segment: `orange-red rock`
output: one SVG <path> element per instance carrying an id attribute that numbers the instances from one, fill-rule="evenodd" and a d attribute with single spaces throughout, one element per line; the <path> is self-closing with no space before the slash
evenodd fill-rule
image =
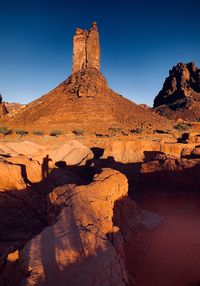
<path id="1" fill-rule="evenodd" d="M 24 285 L 44 285 L 52 286 L 56 284 L 62 285 L 66 285 L 66 280 L 69 285 L 92 285 L 128 285 L 128 280 L 125 265 L 121 256 L 124 248 L 118 251 L 123 244 L 119 229 L 113 226 L 112 218 L 113 214 L 114 202 L 127 194 L 128 187 L 126 177 L 116 171 L 107 169 L 97 176 L 92 184 L 69 189 L 67 185 L 56 189 L 49 196 L 50 201 L 56 207 L 62 207 L 61 212 L 52 226 L 45 228 L 42 233 L 28 242 L 25 247 L 20 253 L 20 262 L 25 270 L 30 272 L 29 276 L 24 279 Z"/>

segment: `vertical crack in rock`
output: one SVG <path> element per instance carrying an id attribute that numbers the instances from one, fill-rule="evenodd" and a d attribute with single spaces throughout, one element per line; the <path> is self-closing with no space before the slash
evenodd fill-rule
<path id="1" fill-rule="evenodd" d="M 100 70 L 100 53 L 99 38 L 99 34 L 96 22 L 94 22 L 90 30 L 85 30 L 78 28 L 77 29 L 74 36 L 73 41 L 73 63 L 72 72 L 74 73 L 82 69 L 87 68 L 95 68 L 99 70 Z"/>

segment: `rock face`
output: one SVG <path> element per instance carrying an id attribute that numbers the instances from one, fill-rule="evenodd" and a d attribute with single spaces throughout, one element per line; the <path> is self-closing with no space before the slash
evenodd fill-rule
<path id="1" fill-rule="evenodd" d="M 76 165 L 82 166 L 86 164 L 89 159 L 90 161 L 93 157 L 93 154 L 91 150 L 76 140 L 71 140 L 60 146 L 45 146 L 29 141 L 24 141 L 19 143 L 11 142 L 0 144 L 0 156 L 2 155 L 6 156 L 7 155 L 11 156 L 11 158 L 7 158 L 6 161 L 16 164 L 22 164 L 26 166 L 29 173 L 29 168 L 31 173 L 27 177 L 34 177 L 40 179 L 39 174 L 37 176 L 36 174 L 38 171 L 41 175 L 41 170 L 37 171 L 38 161 L 42 165 L 44 160 L 48 155 L 49 159 L 49 167 L 55 167 L 55 164 L 59 161 L 65 162 L 67 166 L 71 166 Z M 33 170 L 35 165 L 35 171 Z"/>
<path id="2" fill-rule="evenodd" d="M 22 176 L 22 174 L 21 167 L 18 165 L 14 165 L 9 163 L 5 161 L 6 162 L 0 162 L 0 189 L 9 190 L 20 190 L 25 188 L 26 186 L 24 179 Z"/>
<path id="3" fill-rule="evenodd" d="M 165 81 L 162 89 L 159 93 L 154 100 L 154 107 L 157 112 L 170 118 L 176 119 L 181 118 L 192 121 L 193 120 L 199 120 L 200 116 L 200 69 L 198 69 L 194 63 L 190 62 L 189 64 L 179 63 L 170 70 L 169 75 Z"/>
<path id="4" fill-rule="evenodd" d="M 146 163 L 142 163 L 141 168 L 141 173 L 138 188 L 139 192 L 141 190 L 148 189 L 149 191 L 154 188 L 155 190 L 155 184 L 157 189 L 183 191 L 194 190 L 198 191 L 200 186 L 199 183 L 199 177 L 200 163 L 198 155 L 198 148 L 191 150 L 190 154 L 191 158 L 197 158 L 195 159 L 190 159 L 190 160 L 182 158 L 178 159 L 171 156 L 168 156 L 163 153 L 156 156 L 154 160 Z"/>
<path id="5" fill-rule="evenodd" d="M 20 253 L 20 262 L 28 276 L 24 279 L 20 285 L 52 286 L 57 284 L 63 286 L 67 284 L 76 286 L 85 285 L 89 286 L 112 285 L 116 285 L 123 286 L 128 285 L 128 278 L 123 260 L 124 256 L 122 236 L 118 227 L 113 225 L 113 211 L 115 201 L 126 195 L 128 190 L 128 186 L 126 177 L 118 172 L 110 169 L 105 169 L 102 173 L 97 176 L 92 184 L 73 188 L 67 185 L 57 188 L 49 195 L 50 206 L 49 213 L 49 220 L 52 225 L 44 229 L 42 233 L 30 240 Z M 61 211 L 55 221 L 53 213 L 60 209 Z"/>
<path id="6" fill-rule="evenodd" d="M 109 158 L 113 158 L 116 162 L 129 163 L 146 161 L 151 161 L 157 154 L 161 153 L 165 153 L 168 155 L 178 158 L 180 158 L 182 150 L 186 147 L 186 145 L 182 143 L 164 142 L 157 141 L 139 140 L 131 141 L 112 141 L 105 144 L 104 152 L 102 158 L 104 159 Z M 193 149 L 197 143 L 191 143 L 187 145 L 187 147 Z"/>
<path id="7" fill-rule="evenodd" d="M 7 114 L 8 112 L 8 111 L 5 104 L 2 100 L 2 97 L 0 93 L 0 117 L 1 117 Z"/>
<path id="8" fill-rule="evenodd" d="M 93 158 L 93 154 L 91 150 L 79 142 L 75 140 L 71 140 L 66 144 L 64 144 L 52 152 L 49 152 L 51 158 L 53 163 L 59 162 L 60 161 L 65 162 L 67 166 L 71 166 L 75 165 L 82 166 L 86 164 L 88 160 L 94 159 Z"/>
<path id="9" fill-rule="evenodd" d="M 92 25 L 91 29 L 89 31 L 78 28 L 77 29 L 74 36 L 73 41 L 73 65 L 72 72 L 74 73 L 84 68 L 95 68 L 99 70 L 100 68 L 100 52 L 99 39 L 99 35 L 96 23 L 95 21 Z"/>

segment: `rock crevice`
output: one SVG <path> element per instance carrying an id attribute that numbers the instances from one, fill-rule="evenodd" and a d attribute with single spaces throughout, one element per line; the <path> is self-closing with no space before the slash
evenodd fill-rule
<path id="1" fill-rule="evenodd" d="M 96 22 L 94 22 L 90 30 L 85 30 L 78 28 L 76 30 L 73 40 L 73 65 L 72 72 L 74 73 L 84 68 L 95 68 L 99 70 L 100 68 L 100 54 L 99 37 L 99 33 L 98 31 Z"/>

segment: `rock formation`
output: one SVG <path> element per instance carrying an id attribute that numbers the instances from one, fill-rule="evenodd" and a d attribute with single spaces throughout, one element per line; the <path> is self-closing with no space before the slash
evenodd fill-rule
<path id="1" fill-rule="evenodd" d="M 8 111 L 5 104 L 2 100 L 3 100 L 1 93 L 0 95 L 0 117 L 1 117 L 7 114 L 8 112 Z"/>
<path id="2" fill-rule="evenodd" d="M 165 81 L 162 89 L 159 93 L 154 100 L 154 107 L 157 112 L 170 118 L 174 118 L 176 119 L 180 118 L 192 121 L 199 120 L 200 118 L 200 69 L 198 69 L 194 63 L 191 62 L 187 64 L 179 63 L 170 70 L 169 75 Z"/>
<path id="3" fill-rule="evenodd" d="M 109 88 L 107 81 L 100 71 L 100 58 L 99 37 L 96 23 L 93 23 L 92 28 L 88 31 L 77 29 L 74 37 L 73 58 L 73 71 L 72 75 L 53 90 L 47 94 L 32 102 L 24 107 L 20 108 L 17 113 L 13 113 L 0 120 L 0 124 L 14 128 L 24 128 L 27 130 L 40 130 L 41 126 L 43 131 L 60 130 L 64 132 L 71 132 L 78 129 L 85 133 L 108 134 L 110 129 L 117 128 L 123 131 L 131 130 L 137 128 L 143 128 L 150 132 L 155 129 L 171 128 L 171 123 L 149 109 L 145 109 L 119 95 Z"/>
<path id="4" fill-rule="evenodd" d="M 72 72 L 74 73 L 84 68 L 95 68 L 99 70 L 100 68 L 100 52 L 99 39 L 99 35 L 96 22 L 93 22 L 91 29 L 87 31 L 79 28 L 78 27 L 76 31 L 73 40 L 73 63 Z"/>
<path id="5" fill-rule="evenodd" d="M 56 189 L 49 195 L 50 204 L 52 204 L 50 212 L 50 221 L 52 221 L 53 209 L 60 209 L 61 211 L 54 224 L 44 229 L 44 231 L 30 241 L 20 253 L 20 261 L 26 273 L 30 272 L 29 276 L 24 279 L 24 285 L 29 286 L 33 285 L 42 286 L 49 286 L 57 284 L 62 285 L 66 285 L 66 280 L 69 285 L 77 286 L 82 285 L 92 286 L 95 285 L 118 285 L 123 286 L 128 285 L 128 279 L 125 266 L 123 259 L 123 243 L 119 228 L 113 225 L 112 221 L 114 204 L 116 200 L 127 194 L 128 187 L 126 178 L 121 174 L 115 171 L 107 169 L 97 176 L 92 184 L 88 186 L 81 186 L 73 189 L 66 185 Z"/>
<path id="6" fill-rule="evenodd" d="M 194 158 L 189 160 L 184 158 L 180 158 L 178 159 L 172 156 L 169 156 L 164 153 L 156 155 L 152 161 L 141 164 L 141 172 L 138 187 L 137 185 L 139 191 L 145 189 L 149 191 L 155 187 L 159 189 L 166 190 L 177 190 L 186 191 L 190 190 L 195 191 L 199 191 L 200 184 L 199 183 L 200 162 L 199 160 L 200 156 L 197 155 L 198 151 L 195 147 L 190 153 L 191 158 Z"/>

